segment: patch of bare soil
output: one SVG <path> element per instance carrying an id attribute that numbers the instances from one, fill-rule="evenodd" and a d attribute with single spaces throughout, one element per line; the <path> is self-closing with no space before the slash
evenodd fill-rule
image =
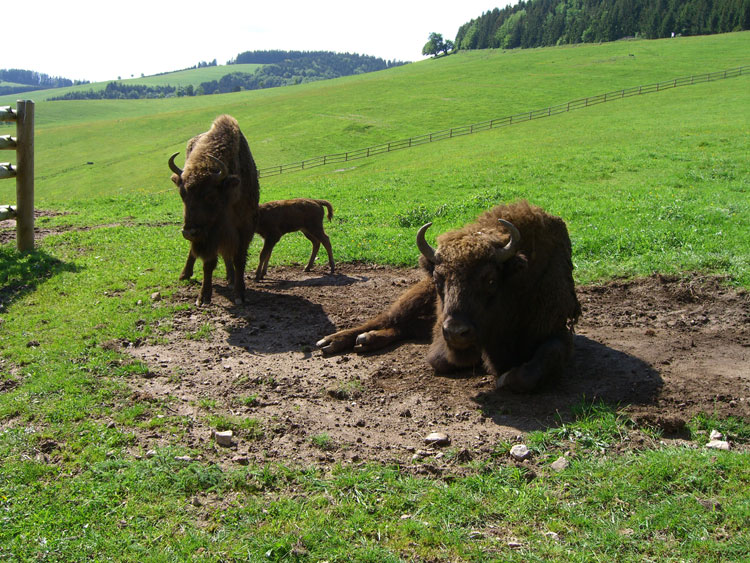
<path id="1" fill-rule="evenodd" d="M 223 281 L 215 281 L 214 304 L 200 309 L 193 306 L 173 317 L 167 344 L 118 343 L 151 367 L 149 376 L 132 381 L 134 401 L 151 398 L 168 399 L 170 411 L 192 421 L 182 442 L 203 451 L 202 457 L 223 463 L 270 462 L 307 465 L 372 461 L 407 463 L 426 446 L 424 436 L 435 431 L 449 435 L 449 448 L 460 460 L 488 458 L 499 440 L 510 440 L 528 431 L 546 428 L 570 417 L 570 407 L 581 403 L 583 397 L 622 407 L 635 421 L 662 428 L 667 436 L 683 434 L 686 420 L 698 412 L 750 417 L 750 293 L 726 287 L 719 278 L 697 276 L 686 279 L 656 277 L 577 288 L 584 314 L 577 328 L 575 360 L 559 383 L 530 396 L 494 391 L 494 379 L 482 373 L 462 373 L 449 377 L 436 375 L 424 360 L 428 343 L 408 342 L 371 355 L 346 354 L 326 358 L 313 345 L 323 336 L 374 315 L 422 275 L 418 270 L 342 264 L 334 276 L 288 267 L 272 269 L 264 283 L 249 285 L 246 305 L 234 306 Z M 258 420 L 262 432 L 238 431 L 230 448 L 217 447 L 211 437 L 210 414 Z M 139 451 L 161 446 L 174 439 L 152 431 L 139 437 Z M 195 284 L 182 289 L 176 299 L 193 304 L 199 287 Z"/>

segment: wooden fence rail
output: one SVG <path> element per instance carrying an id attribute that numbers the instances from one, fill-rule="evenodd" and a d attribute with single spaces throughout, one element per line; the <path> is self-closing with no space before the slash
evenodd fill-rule
<path id="1" fill-rule="evenodd" d="M 0 220 L 16 218 L 17 247 L 20 252 L 27 252 L 33 250 L 34 246 L 34 102 L 27 100 L 19 100 L 15 111 L 9 106 L 0 107 L 0 122 L 16 122 L 17 135 L 15 138 L 8 135 L 0 137 L 0 150 L 16 150 L 16 166 L 9 163 L 0 163 L 0 179 L 16 178 L 16 206 L 6 205 L 0 207 Z"/>
<path id="2" fill-rule="evenodd" d="M 662 91 L 668 89 L 746 75 L 750 72 L 750 66 L 745 66 L 700 75 L 678 78 L 652 84 L 638 86 L 574 100 L 554 106 L 507 116 L 469 125 L 456 127 L 415 137 L 345 152 L 316 157 L 292 163 L 259 169 L 259 177 L 275 176 L 284 173 L 313 168 L 329 164 L 343 163 L 420 145 L 538 119 L 629 97 Z"/>

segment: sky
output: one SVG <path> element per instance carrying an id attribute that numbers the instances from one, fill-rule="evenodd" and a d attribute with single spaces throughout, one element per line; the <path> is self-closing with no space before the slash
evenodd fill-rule
<path id="1" fill-rule="evenodd" d="M 348 52 L 374 56 L 389 60 L 416 61 L 425 59 L 420 53 L 431 32 L 441 33 L 445 39 L 454 40 L 459 26 L 487 11 L 513 3 L 505 0 L 465 0 L 440 2 L 416 0 L 379 0 L 368 2 L 353 0 L 269 0 L 261 3 L 256 0 L 183 0 L 176 2 L 159 0 L 116 2 L 84 0 L 68 0 L 63 2 L 33 3 L 34 7 L 16 12 L 20 16 L 30 18 L 27 26 L 18 19 L 2 28 L 0 35 L 5 45 L 0 68 L 18 68 L 76 80 L 100 81 L 166 72 L 191 67 L 202 61 L 224 64 L 241 52 L 256 50 L 291 50 Z"/>

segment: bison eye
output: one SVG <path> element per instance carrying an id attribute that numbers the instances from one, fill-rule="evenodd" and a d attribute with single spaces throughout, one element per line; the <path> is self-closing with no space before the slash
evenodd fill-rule
<path id="1" fill-rule="evenodd" d="M 498 285 L 497 281 L 497 277 L 495 275 L 491 275 L 486 277 L 483 281 L 483 288 L 486 293 L 491 295 L 495 293 Z"/>

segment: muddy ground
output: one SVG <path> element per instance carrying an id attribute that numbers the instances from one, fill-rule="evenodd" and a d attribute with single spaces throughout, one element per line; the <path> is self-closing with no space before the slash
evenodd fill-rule
<path id="1" fill-rule="evenodd" d="M 750 418 L 750 293 L 728 287 L 720 278 L 695 276 L 681 279 L 661 276 L 577 288 L 584 314 L 577 328 L 575 360 L 560 383 L 530 396 L 494 391 L 494 379 L 482 373 L 463 373 L 448 377 L 435 375 L 424 360 L 427 343 L 410 342 L 369 355 L 348 354 L 326 357 L 314 348 L 319 338 L 375 314 L 422 275 L 418 270 L 342 264 L 336 275 L 326 275 L 320 270 L 305 274 L 299 267 L 272 268 L 265 282 L 249 284 L 245 306 L 233 306 L 224 280 L 215 280 L 214 304 L 200 309 L 192 305 L 165 323 L 165 344 L 122 342 L 114 344 L 148 364 L 149 374 L 131 382 L 134 401 L 168 399 L 169 413 L 192 422 L 179 441 L 221 464 L 278 462 L 294 465 L 323 465 L 377 461 L 410 465 L 420 455 L 434 463 L 419 465 L 423 469 L 452 461 L 491 457 L 499 441 L 513 441 L 533 430 L 544 429 L 571 418 L 571 407 L 597 399 L 623 409 L 637 424 L 660 428 L 666 438 L 685 438 L 685 424 L 696 412 Z M 212 416 L 228 417 L 236 424 L 253 419 L 256 427 L 237 428 L 231 448 L 219 447 L 212 439 Z M 142 433 L 133 447 L 134 455 L 175 441 L 159 429 Z M 443 432 L 451 439 L 448 446 L 427 448 L 423 439 L 431 432 Z M 198 291 L 197 283 L 182 287 L 174 300 L 193 304 Z"/>

